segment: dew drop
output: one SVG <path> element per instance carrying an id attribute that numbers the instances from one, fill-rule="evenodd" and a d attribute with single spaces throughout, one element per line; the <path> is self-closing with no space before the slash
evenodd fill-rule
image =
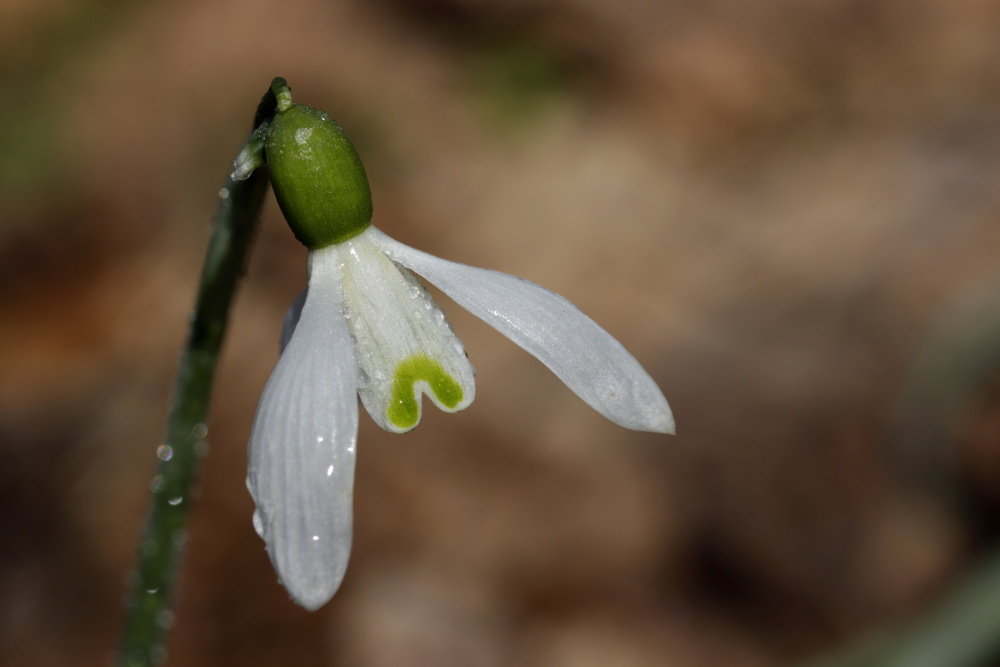
<path id="1" fill-rule="evenodd" d="M 305 145 L 310 138 L 313 132 L 313 128 L 300 128 L 295 131 L 295 140 L 297 144 L 301 145 Z"/>
<path id="2" fill-rule="evenodd" d="M 264 538 L 264 528 L 263 521 L 258 511 L 254 511 L 252 518 L 252 524 L 256 532 L 260 537 Z"/>
<path id="3" fill-rule="evenodd" d="M 332 475 L 334 471 L 334 466 L 332 465 L 330 465 L 327 470 L 327 477 L 332 476 Z"/>
<path id="4" fill-rule="evenodd" d="M 207 437 L 209 431 L 207 426 L 203 423 L 199 423 L 194 425 L 193 429 L 193 433 L 196 437 L 201 438 Z"/>
<path id="5" fill-rule="evenodd" d="M 357 381 L 357 385 L 359 389 L 364 389 L 370 386 L 371 382 L 371 378 L 363 369 L 359 369 L 358 377 Z"/>
<path id="6" fill-rule="evenodd" d="M 408 294 L 410 298 L 415 299 L 420 296 L 420 289 L 417 285 L 410 284 L 408 287 Z"/>
<path id="7" fill-rule="evenodd" d="M 168 461 L 172 458 L 173 452 L 172 448 L 168 445 L 164 444 L 159 446 L 156 451 L 156 454 L 159 459 L 163 461 Z"/>
<path id="8" fill-rule="evenodd" d="M 149 488 L 152 493 L 156 493 L 162 490 L 164 486 L 164 480 L 162 475 L 157 475 L 151 480 Z"/>
<path id="9" fill-rule="evenodd" d="M 223 188 L 218 191 L 218 195 L 220 199 L 224 199 L 222 200 L 228 199 L 229 195 L 230 194 L 228 189 L 227 188 Z"/>
<path id="10" fill-rule="evenodd" d="M 177 497 L 171 498 L 167 500 L 168 504 L 172 506 L 176 506 L 180 504 L 183 500 L 183 496 L 179 496 Z"/>
<path id="11" fill-rule="evenodd" d="M 159 588 L 152 588 L 146 589 L 146 593 L 151 595 L 155 594 L 159 592 Z"/>
<path id="12" fill-rule="evenodd" d="M 313 535 L 312 537 L 312 541 L 317 542 L 319 541 L 320 537 L 317 535 Z"/>
<path id="13" fill-rule="evenodd" d="M 434 322 L 439 325 L 443 325 L 445 322 L 445 317 L 444 313 L 440 310 L 435 310 L 432 315 Z"/>
<path id="14" fill-rule="evenodd" d="M 316 438 L 317 442 L 324 442 L 324 437 L 322 436 L 317 436 Z"/>

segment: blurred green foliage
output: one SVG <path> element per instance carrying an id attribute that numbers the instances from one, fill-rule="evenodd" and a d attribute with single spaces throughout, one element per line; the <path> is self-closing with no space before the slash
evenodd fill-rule
<path id="1" fill-rule="evenodd" d="M 577 78 L 573 66 L 550 45 L 511 36 L 484 42 L 474 51 L 468 66 L 469 89 L 475 101 L 490 121 L 500 126 L 519 126 L 529 123 L 543 114 L 552 103 L 570 94 Z"/>

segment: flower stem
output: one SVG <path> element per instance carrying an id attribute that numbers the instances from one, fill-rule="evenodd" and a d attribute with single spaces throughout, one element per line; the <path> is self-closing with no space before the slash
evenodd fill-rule
<path id="1" fill-rule="evenodd" d="M 240 278 L 244 272 L 268 180 L 264 169 L 258 169 L 245 180 L 235 181 L 230 177 L 222 190 L 203 267 L 195 305 L 173 392 L 164 441 L 156 450 L 159 462 L 151 487 L 152 497 L 138 549 L 137 564 L 127 605 L 125 624 L 116 663 L 120 667 L 135 667 L 159 664 L 165 659 L 164 636 L 172 621 L 173 588 L 186 537 L 185 527 L 189 514 L 199 463 L 206 450 L 207 421 L 210 398 L 231 304 Z M 255 120 L 255 128 L 275 114 L 277 102 L 274 92 L 270 89 L 260 103 Z"/>

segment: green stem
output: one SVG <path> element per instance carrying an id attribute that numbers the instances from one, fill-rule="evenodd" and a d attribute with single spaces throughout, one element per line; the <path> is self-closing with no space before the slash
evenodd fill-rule
<path id="1" fill-rule="evenodd" d="M 165 659 L 164 635 L 171 622 L 174 584 L 186 537 L 185 526 L 189 515 L 199 462 L 205 452 L 209 403 L 231 304 L 240 278 L 243 274 L 268 180 L 264 169 L 258 169 L 244 181 L 227 180 L 213 223 L 213 230 L 204 263 L 195 306 L 173 393 L 164 442 L 157 448 L 158 468 L 151 487 L 152 498 L 139 547 L 133 586 L 127 605 L 125 625 L 117 658 L 118 667 L 134 667 L 159 664 Z M 255 127 L 274 115 L 277 101 L 270 89 L 260 103 L 255 120 Z"/>

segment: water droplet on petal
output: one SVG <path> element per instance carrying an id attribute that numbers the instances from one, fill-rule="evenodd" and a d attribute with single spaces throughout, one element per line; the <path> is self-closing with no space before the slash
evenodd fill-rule
<path id="1" fill-rule="evenodd" d="M 183 502 L 183 498 L 182 496 L 178 496 L 178 497 L 171 498 L 167 500 L 168 504 L 172 506 L 176 506 Z"/>
<path id="2" fill-rule="evenodd" d="M 254 511 L 252 518 L 252 523 L 256 533 L 261 537 L 264 538 L 264 528 L 263 521 L 258 511 Z"/>
<path id="3" fill-rule="evenodd" d="M 334 466 L 332 465 L 330 465 L 327 470 L 327 477 L 332 476 L 332 475 L 334 471 Z"/>
<path id="4" fill-rule="evenodd" d="M 193 428 L 193 433 L 196 437 L 201 438 L 207 437 L 209 431 L 207 426 L 203 423 L 197 423 Z"/>
<path id="5" fill-rule="evenodd" d="M 408 294 L 410 298 L 416 299 L 420 295 L 421 291 L 419 287 L 411 283 L 408 287 Z"/>
<path id="6" fill-rule="evenodd" d="M 371 378 L 364 370 L 360 369 L 359 370 L 357 382 L 358 389 L 364 389 L 371 385 Z"/>
<path id="7" fill-rule="evenodd" d="M 157 475 L 151 480 L 149 488 L 152 493 L 156 493 L 160 491 L 164 486 L 164 480 L 162 475 Z"/>
<path id="8" fill-rule="evenodd" d="M 324 442 L 324 437 L 322 436 L 317 436 L 316 438 L 317 442 L 321 442 L 320 443 Z"/>
<path id="9" fill-rule="evenodd" d="M 159 592 L 159 588 L 148 588 L 150 589 L 146 589 L 146 593 L 149 594 L 155 594 Z"/>
<path id="10" fill-rule="evenodd" d="M 172 458 L 173 452 L 172 448 L 168 445 L 164 444 L 159 446 L 156 451 L 156 454 L 159 459 L 163 461 L 168 461 Z"/>
<path id="11" fill-rule="evenodd" d="M 318 535 L 314 535 L 313 534 L 312 539 L 314 542 L 319 541 L 320 537 Z"/>
<path id="12" fill-rule="evenodd" d="M 439 325 L 443 325 L 445 322 L 445 317 L 444 313 L 440 310 L 435 310 L 432 315 L 434 322 Z"/>
<path id="13" fill-rule="evenodd" d="M 227 188 L 223 188 L 218 191 L 218 195 L 220 199 L 227 199 L 229 196 L 229 191 Z"/>

